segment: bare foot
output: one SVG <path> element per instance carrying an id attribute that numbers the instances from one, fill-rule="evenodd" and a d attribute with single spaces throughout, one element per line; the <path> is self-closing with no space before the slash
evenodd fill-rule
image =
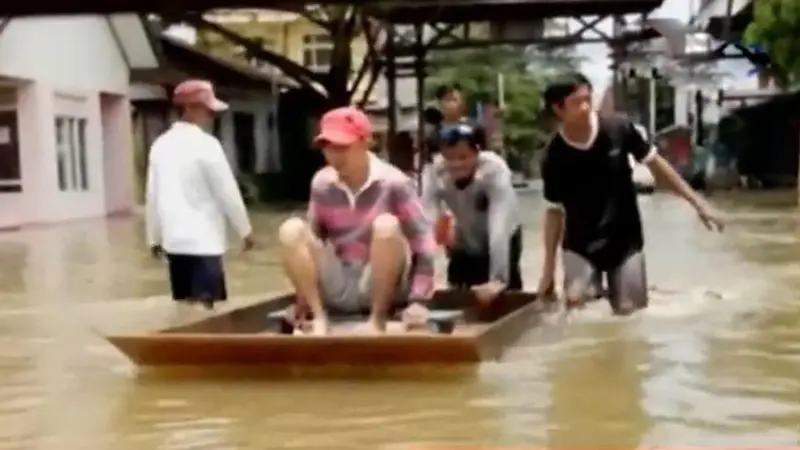
<path id="1" fill-rule="evenodd" d="M 329 328 L 329 324 L 327 318 L 323 317 L 318 318 L 314 318 L 311 322 L 311 335 L 318 336 L 324 336 L 328 334 Z"/>
<path id="2" fill-rule="evenodd" d="M 586 306 L 585 301 L 582 299 L 567 299 L 565 303 L 565 305 L 566 309 L 570 310 L 577 309 L 584 309 Z"/>
<path id="3" fill-rule="evenodd" d="M 386 330 L 386 322 L 381 320 L 371 318 L 357 328 L 358 334 L 375 335 L 385 334 Z"/>
<path id="4" fill-rule="evenodd" d="M 194 305 L 185 301 L 175 302 L 174 307 L 169 323 L 170 326 L 180 326 L 191 322 L 197 318 L 197 311 Z"/>

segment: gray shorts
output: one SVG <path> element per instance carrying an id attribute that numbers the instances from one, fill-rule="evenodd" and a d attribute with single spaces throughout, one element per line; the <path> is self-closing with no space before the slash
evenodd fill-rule
<path id="1" fill-rule="evenodd" d="M 370 266 L 352 264 L 339 259 L 331 246 L 326 245 L 324 249 L 324 258 L 319 274 L 319 288 L 324 305 L 331 310 L 343 313 L 356 313 L 369 311 L 371 307 L 372 278 Z M 403 265 L 403 272 L 398 282 L 394 304 L 398 306 L 403 306 L 408 302 L 410 287 L 409 279 L 411 262 L 411 255 L 407 248 Z"/>
<path id="2" fill-rule="evenodd" d="M 632 254 L 617 267 L 608 271 L 600 271 L 589 261 L 579 254 L 566 250 L 563 253 L 564 277 L 564 291 L 568 298 L 585 300 L 597 294 L 603 273 L 605 274 L 608 291 L 608 299 L 614 311 L 629 311 L 646 307 L 648 303 L 648 295 L 644 254 L 640 251 Z"/>

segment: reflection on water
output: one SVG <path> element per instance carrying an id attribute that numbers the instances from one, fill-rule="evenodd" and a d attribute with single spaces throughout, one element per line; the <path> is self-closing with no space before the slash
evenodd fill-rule
<path id="1" fill-rule="evenodd" d="M 651 419 L 642 404 L 643 394 L 642 382 L 649 367 L 649 346 L 640 337 L 627 335 L 625 328 L 603 324 L 603 326 L 590 326 L 564 336 L 573 344 L 562 350 L 561 355 L 555 358 L 547 372 L 549 384 L 549 405 L 545 413 L 547 417 L 547 448 L 589 448 L 595 446 L 625 448 L 636 448 L 651 426 Z M 586 405 L 596 405 L 592 409 Z"/>
<path id="2" fill-rule="evenodd" d="M 605 304 L 595 304 L 571 317 L 567 326 L 552 320 L 533 330 L 501 362 L 484 364 L 474 376 L 443 380 L 319 380 L 268 381 L 252 379 L 180 380 L 136 376 L 134 368 L 98 335 L 102 333 L 158 328 L 171 314 L 164 267 L 147 256 L 138 220 L 84 222 L 0 234 L 0 378 L 0 449 L 152 449 L 377 448 L 408 449 L 416 445 L 528 445 L 566 448 L 597 446 L 628 448 L 662 445 L 787 446 L 797 444 L 800 419 L 800 330 L 800 310 L 795 304 L 800 282 L 800 225 L 793 195 L 753 194 L 715 198 L 731 220 L 725 235 L 712 235 L 701 229 L 692 211 L 678 200 L 660 195 L 642 198 L 653 306 L 641 315 L 623 320 L 610 318 Z M 273 232 L 286 214 L 259 214 L 254 219 L 260 249 L 248 254 L 232 253 L 228 259 L 229 285 L 239 304 L 287 287 L 277 265 Z M 539 247 L 541 202 L 535 194 L 525 198 L 528 216 L 524 270 L 528 286 L 535 285 L 541 261 Z"/>

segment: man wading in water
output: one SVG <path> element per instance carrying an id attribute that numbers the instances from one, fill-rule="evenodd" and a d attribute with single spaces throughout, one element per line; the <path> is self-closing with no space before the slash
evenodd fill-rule
<path id="1" fill-rule="evenodd" d="M 517 196 L 512 184 L 511 172 L 504 160 L 494 152 L 482 150 L 479 144 L 473 127 L 464 123 L 443 126 L 440 132 L 441 149 L 425 172 L 422 183 L 422 199 L 429 221 L 440 220 L 442 214 L 450 214 L 452 219 L 444 233 L 443 243 L 447 249 L 449 260 L 447 279 L 451 287 L 464 287 L 472 289 L 479 301 L 487 302 L 493 299 L 505 289 L 522 290 L 522 284 L 519 263 L 522 247 Z M 442 212 L 442 202 L 449 209 L 449 213 Z"/>
<path id="2" fill-rule="evenodd" d="M 559 120 L 561 127 L 548 146 L 542 166 L 544 197 L 548 204 L 544 224 L 545 262 L 538 292 L 548 292 L 553 288 L 557 250 L 563 234 L 564 293 L 568 307 L 582 305 L 591 290 L 593 276 L 598 272 L 606 273 L 609 299 L 614 313 L 624 315 L 647 306 L 648 298 L 643 248 L 644 244 L 641 220 L 628 155 L 647 165 L 655 177 L 692 206 L 705 226 L 710 230 L 722 231 L 722 222 L 710 205 L 690 188 L 679 175 L 636 130 L 631 121 L 622 116 L 601 117 L 591 108 L 592 88 L 585 76 L 575 75 L 547 87 L 544 95 L 545 105 Z"/>
<path id="3" fill-rule="evenodd" d="M 172 99 L 180 111 L 180 119 L 153 142 L 149 155 L 146 200 L 146 221 L 147 237 L 153 256 L 157 258 L 166 253 L 173 299 L 181 305 L 202 304 L 210 310 L 215 302 L 227 299 L 222 257 L 227 249 L 227 233 L 229 226 L 242 241 L 246 251 L 252 248 L 251 227 L 241 193 L 219 140 L 204 130 L 213 123 L 215 114 L 227 109 L 228 105 L 216 98 L 211 83 L 199 80 L 189 80 L 176 87 Z"/>

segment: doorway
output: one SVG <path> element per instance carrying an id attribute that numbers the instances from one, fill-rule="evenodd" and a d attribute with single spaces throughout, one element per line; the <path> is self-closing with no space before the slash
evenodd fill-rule
<path id="1" fill-rule="evenodd" d="M 0 193 L 15 193 L 22 192 L 22 187 L 18 133 L 17 110 L 8 110 L 6 111 L 0 111 Z"/>
<path id="2" fill-rule="evenodd" d="M 255 136 L 255 119 L 253 113 L 241 112 L 233 112 L 234 140 L 236 148 L 237 164 L 239 173 L 246 174 L 254 174 L 256 169 L 255 164 L 256 159 Z"/>

